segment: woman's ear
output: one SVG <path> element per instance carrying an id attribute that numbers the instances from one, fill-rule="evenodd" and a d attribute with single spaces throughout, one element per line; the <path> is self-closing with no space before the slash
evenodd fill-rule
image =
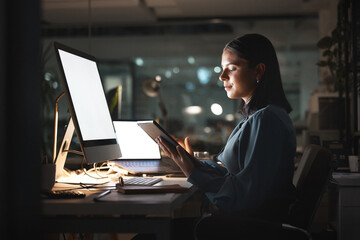
<path id="1" fill-rule="evenodd" d="M 258 63 L 256 66 L 256 75 L 257 79 L 261 79 L 265 72 L 266 68 L 266 67 L 264 63 Z"/>

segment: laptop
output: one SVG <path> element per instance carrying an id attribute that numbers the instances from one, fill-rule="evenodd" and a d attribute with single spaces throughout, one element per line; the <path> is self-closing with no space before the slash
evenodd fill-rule
<path id="1" fill-rule="evenodd" d="M 122 155 L 121 157 L 111 161 L 116 164 L 116 165 L 134 175 L 149 174 L 162 174 L 183 173 L 172 159 L 161 156 L 160 148 L 154 140 L 144 131 L 140 128 L 135 120 L 120 120 L 118 121 L 113 121 L 117 139 Z"/>

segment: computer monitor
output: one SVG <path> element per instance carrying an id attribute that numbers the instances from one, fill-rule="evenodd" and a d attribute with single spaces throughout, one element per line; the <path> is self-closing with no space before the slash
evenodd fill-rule
<path id="1" fill-rule="evenodd" d="M 121 155 L 120 148 L 118 144 L 114 127 L 110 114 L 95 57 L 56 42 L 54 44 L 60 75 L 63 85 L 67 102 L 71 116 L 70 125 L 73 123 L 84 157 L 87 163 L 96 163 L 119 158 Z M 72 137 L 71 131 L 67 135 Z"/>

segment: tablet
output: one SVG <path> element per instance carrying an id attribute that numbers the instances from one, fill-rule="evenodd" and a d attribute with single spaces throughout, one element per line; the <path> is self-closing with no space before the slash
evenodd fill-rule
<path id="1" fill-rule="evenodd" d="M 156 138 L 160 136 L 162 137 L 175 147 L 177 147 L 179 145 L 177 141 L 168 134 L 165 129 L 162 128 L 156 121 L 152 120 L 148 120 L 146 121 L 138 121 L 137 123 L 151 138 L 155 141 Z M 202 164 L 192 156 L 185 150 L 186 153 L 193 162 L 196 167 L 200 167 Z"/>

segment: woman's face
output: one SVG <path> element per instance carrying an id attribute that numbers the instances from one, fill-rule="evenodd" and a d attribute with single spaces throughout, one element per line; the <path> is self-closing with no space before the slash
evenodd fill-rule
<path id="1" fill-rule="evenodd" d="M 223 82 L 226 93 L 227 91 L 227 96 L 232 99 L 242 98 L 246 102 L 252 95 L 255 90 L 257 85 L 256 74 L 256 68 L 249 68 L 249 64 L 247 60 L 239 57 L 235 54 L 228 50 L 225 50 L 222 55 L 221 65 L 223 70 L 222 74 L 218 78 Z"/>

